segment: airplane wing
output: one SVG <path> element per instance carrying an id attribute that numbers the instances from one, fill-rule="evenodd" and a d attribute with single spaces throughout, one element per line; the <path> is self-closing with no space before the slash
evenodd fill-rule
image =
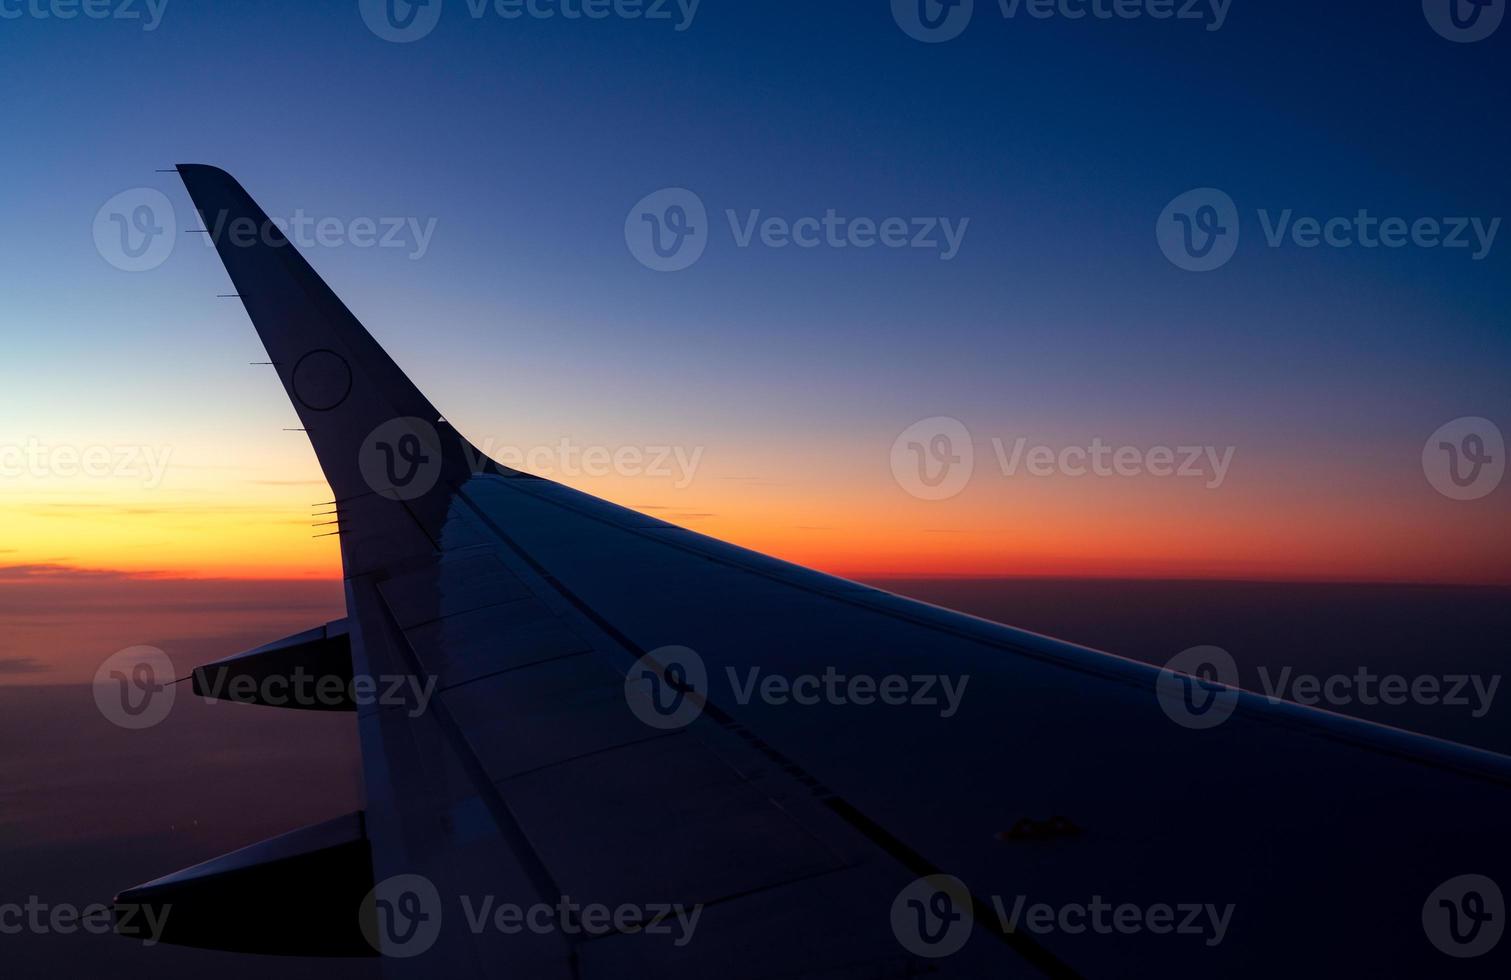
<path id="1" fill-rule="evenodd" d="M 387 976 L 621 978 L 1274 976 L 1283 972 L 1393 976 L 1504 974 L 1508 943 L 1495 950 L 1506 910 L 1494 883 L 1510 883 L 1511 759 L 1238 691 L 1198 670 L 1181 675 L 902 598 L 736 547 L 487 460 L 423 396 L 232 177 L 212 166 L 178 167 L 225 266 L 316 452 L 335 499 L 349 618 L 220 665 L 233 673 L 286 673 L 302 665 L 369 681 L 347 700 L 361 730 L 365 810 L 124 893 L 120 901 L 176 901 L 196 928 L 165 940 L 276 952 L 380 952 Z M 256 894 L 255 937 L 209 913 L 195 918 L 195 904 L 247 902 Z M 332 887 L 324 913 L 303 897 Z"/>

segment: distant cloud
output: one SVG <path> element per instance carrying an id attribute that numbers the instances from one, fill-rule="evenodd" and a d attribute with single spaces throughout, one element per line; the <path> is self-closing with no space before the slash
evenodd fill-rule
<path id="1" fill-rule="evenodd" d="M 0 657 L 0 675 L 11 675 L 47 672 L 53 668 L 31 657 Z"/>
<path id="2" fill-rule="evenodd" d="M 81 512 L 104 516 L 152 516 L 175 515 L 207 516 L 211 517 L 234 514 L 249 514 L 267 513 L 269 509 L 258 505 L 210 504 L 188 504 L 164 506 L 124 505 L 106 503 L 82 502 L 50 502 L 28 509 L 29 515 L 44 518 L 73 516 Z"/>
<path id="3" fill-rule="evenodd" d="M 28 564 L 0 565 L 0 581 L 85 579 L 96 580 L 158 577 L 158 572 L 129 572 L 120 570 L 85 568 L 58 563 L 33 563 Z"/>

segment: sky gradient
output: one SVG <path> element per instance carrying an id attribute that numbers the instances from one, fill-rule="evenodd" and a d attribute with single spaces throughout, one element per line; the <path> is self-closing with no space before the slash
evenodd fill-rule
<path id="1" fill-rule="evenodd" d="M 109 722 L 90 685 L 112 652 L 140 644 L 165 650 L 177 673 L 344 615 L 339 547 L 318 516 L 330 491 L 263 350 L 171 166 L 210 163 L 232 172 L 271 216 L 306 224 L 304 255 L 454 426 L 500 460 L 713 536 L 921 599 L 1155 664 L 1198 644 L 1230 650 L 1251 690 L 1265 667 L 1315 674 L 1465 672 L 1499 681 L 1511 615 L 1511 480 L 1459 501 L 1430 470 L 1442 426 L 1470 417 L 1511 433 L 1511 229 L 1474 249 L 1270 244 L 1265 224 L 1347 217 L 1496 221 L 1511 214 L 1510 25 L 1472 44 L 1440 37 L 1416 0 L 1199 0 L 1195 22 L 1029 16 L 1030 0 L 978 0 L 957 38 L 909 36 L 914 0 L 673 0 L 670 20 L 566 17 L 588 0 L 530 0 L 556 17 L 502 17 L 481 0 L 391 1 L 429 31 L 403 44 L 384 39 L 383 0 L 97 0 L 112 17 L 56 17 L 54 0 L 0 0 L 0 196 L 10 231 L 0 241 L 0 743 L 23 747 L 0 755 L 0 900 L 100 903 L 127 885 L 363 805 L 356 732 L 349 717 L 209 703 L 181 691 L 163 725 L 130 732 Z M 163 978 L 370 977 L 373 966 L 126 944 L 113 936 L 0 936 L 11 973 Z M 1511 713 L 1353 703 L 1337 710 L 1501 752 L 1511 751 Z M 796 231 L 833 216 L 873 227 L 943 221 L 958 237 L 949 247 L 785 247 L 773 217 Z M 1194 273 L 1166 254 L 1182 214 L 1202 227 L 1211 215 L 1166 207 L 1198 188 L 1238 244 L 1215 271 Z M 680 271 L 654 271 L 645 215 L 673 224 L 666 195 L 695 205 L 697 258 Z M 1073 476 L 1065 466 L 1096 446 L 1133 452 L 1145 473 Z M 1195 448 L 1195 476 L 1147 472 L 1165 448 L 1178 464 Z M 952 457 L 943 495 L 916 466 Z"/>
<path id="2" fill-rule="evenodd" d="M 1423 476 L 1422 446 L 1440 425 L 1471 415 L 1511 426 L 1510 232 L 1477 260 L 1465 249 L 1269 246 L 1263 223 L 1279 215 L 1494 219 L 1509 213 L 1506 30 L 1476 44 L 1453 44 L 1432 31 L 1418 4 L 1234 4 L 1223 23 L 1007 18 L 985 1 L 958 39 L 927 45 L 901 31 L 888 3 L 702 3 L 685 31 L 666 21 L 473 16 L 467 2 L 446 0 L 431 34 L 400 45 L 370 31 L 355 2 L 269 2 L 252 5 L 168 3 L 159 22 L 24 17 L 0 20 L 0 99 L 11 147 L 0 167 L 13 233 L 0 239 L 6 357 L 0 561 L 11 581 L 74 571 L 183 578 L 337 578 L 340 555 L 309 516 L 328 491 L 292 413 L 239 306 L 174 174 L 154 172 L 181 162 L 213 163 L 233 172 L 271 215 L 334 219 L 340 231 L 304 254 L 454 424 L 484 449 L 536 448 L 542 474 L 706 533 L 843 575 L 1168 577 L 1511 583 L 1511 487 L 1473 501 L 1449 500 Z M 1233 455 L 1219 487 L 1206 478 L 1004 474 L 996 454 L 1022 437 L 1031 446 L 1210 447 Z M 738 228 L 753 217 L 822 217 L 946 219 L 965 229 L 954 256 L 930 248 L 741 247 Z M 1173 197 L 1209 186 L 1234 200 L 1243 229 L 1236 256 L 1214 273 L 1186 272 L 1161 254 L 1154 227 Z M 707 252 L 682 272 L 652 272 L 626 246 L 625 223 L 637 201 L 663 188 L 688 188 L 707 207 Z M 108 200 L 141 187 L 162 191 L 174 209 L 174 251 L 148 272 L 116 269 L 90 232 Z M 934 416 L 958 419 L 968 430 L 976 468 L 958 495 L 920 500 L 893 475 L 894 440 Z M 584 471 L 561 457 L 568 450 L 675 449 L 668 474 Z M 398 247 L 360 247 L 360 222 L 404 219 Z M 115 475 L 76 474 L 69 458 L 105 450 Z"/>

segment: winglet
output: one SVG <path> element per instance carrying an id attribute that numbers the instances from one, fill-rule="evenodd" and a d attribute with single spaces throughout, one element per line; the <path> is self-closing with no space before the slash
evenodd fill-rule
<path id="1" fill-rule="evenodd" d="M 390 485 L 410 471 L 415 459 L 441 460 L 440 473 L 426 472 L 430 485 L 460 482 L 482 459 L 450 426 L 293 246 L 282 231 L 231 175 L 213 166 L 181 163 L 177 168 L 319 458 L 323 470 L 338 501 L 375 492 L 395 499 L 408 500 L 407 487 Z"/>

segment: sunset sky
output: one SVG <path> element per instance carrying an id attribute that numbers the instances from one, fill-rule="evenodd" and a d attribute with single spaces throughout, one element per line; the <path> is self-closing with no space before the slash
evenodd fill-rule
<path id="1" fill-rule="evenodd" d="M 1422 473 L 1422 446 L 1441 424 L 1469 415 L 1511 424 L 1511 331 L 1505 299 L 1511 232 L 1478 261 L 1466 250 L 1268 247 L 1259 214 L 1492 218 L 1509 213 L 1507 128 L 1475 93 L 1504 90 L 1506 37 L 1454 46 L 1431 32 L 1414 3 L 1351 14 L 1345 5 L 1310 8 L 1307 31 L 1271 5 L 1237 6 L 1220 32 L 1182 23 L 1009 22 L 982 2 L 968 31 L 948 44 L 919 44 L 900 31 L 886 4 L 705 4 L 688 30 L 652 22 L 506 21 L 448 3 L 433 34 L 407 45 L 378 39 L 349 2 L 169 6 L 154 31 L 119 21 L 6 20 L 0 33 L 0 89 L 9 146 L 0 163 L 11 234 L 0 239 L 6 342 L 0 561 L 7 581 L 93 574 L 272 579 L 340 577 L 336 539 L 314 537 L 312 506 L 329 499 L 312 454 L 261 350 L 198 223 L 171 165 L 199 161 L 230 169 L 273 216 L 406 221 L 402 247 L 358 247 L 353 235 L 306 249 L 306 256 L 453 423 L 482 447 L 671 448 L 697 464 L 664 475 L 543 470 L 544 475 L 715 536 L 848 576 L 1114 576 L 1511 583 L 1511 487 L 1465 503 L 1438 494 Z M 850 217 L 969 220 L 958 250 L 741 247 L 726 214 L 820 218 L 830 209 Z M 995 456 L 1021 437 L 1031 446 L 1232 447 L 1220 487 L 1199 478 L 1004 475 Z M 1163 257 L 1153 227 L 1170 199 L 1195 187 L 1219 187 L 1237 202 L 1244 234 L 1233 262 L 1213 273 L 1187 273 Z M 651 272 L 625 246 L 625 217 L 640 198 L 666 186 L 692 189 L 708 207 L 708 252 L 683 272 Z M 943 415 L 969 430 L 976 470 L 962 492 L 946 501 L 917 499 L 893 478 L 893 441 L 911 424 Z M 137 188 L 159 189 L 173 205 L 177 236 L 167 261 L 142 273 L 112 267 L 90 231 L 106 201 Z M 110 460 L 111 475 L 78 472 L 78 457 Z"/>
<path id="2" fill-rule="evenodd" d="M 1511 496 L 1503 440 L 1511 434 L 1510 19 L 1489 39 L 1456 44 L 1429 21 L 1447 2 L 1195 0 L 1196 19 L 1030 16 L 1030 0 L 965 0 L 944 10 L 949 38 L 908 22 L 933 0 L 528 0 L 542 16 L 500 16 L 515 0 L 0 0 L 0 339 L 0 745 L 0 829 L 1 903 L 28 895 L 76 905 L 367 803 L 354 717 L 210 702 L 182 681 L 192 668 L 347 615 L 328 487 L 299 421 L 173 166 L 209 163 L 233 174 L 452 425 L 495 459 L 717 538 L 936 604 L 1156 665 L 1198 645 L 1229 652 L 1251 691 L 1260 671 L 1502 677 L 1511 625 Z M 34 931 L 0 938 L 6 976 L 368 978 L 371 962 L 269 959 Z M 1355 700 L 1338 712 L 1511 754 L 1511 712 Z M 100 694 L 127 693 L 113 653 L 144 645 L 172 662 L 171 716 L 146 729 L 122 726 Z M 1243 794 L 1291 781 L 1292 767 L 1233 741 L 1233 764 L 1261 764 Z M 1372 248 L 1385 226 L 1462 228 L 1462 248 L 1425 238 Z M 1444 444 L 1474 460 L 1471 494 L 1447 480 Z M 667 11 L 667 19 L 566 16 L 585 7 Z M 1073 471 L 1101 451 L 1135 464 L 1106 476 Z M 383 9 L 414 14 L 419 32 L 393 38 Z M 838 636 L 794 620 L 795 647 Z M 1093 785 L 1054 761 L 1053 786 Z M 1065 709 L 1092 718 L 1094 696 Z"/>

